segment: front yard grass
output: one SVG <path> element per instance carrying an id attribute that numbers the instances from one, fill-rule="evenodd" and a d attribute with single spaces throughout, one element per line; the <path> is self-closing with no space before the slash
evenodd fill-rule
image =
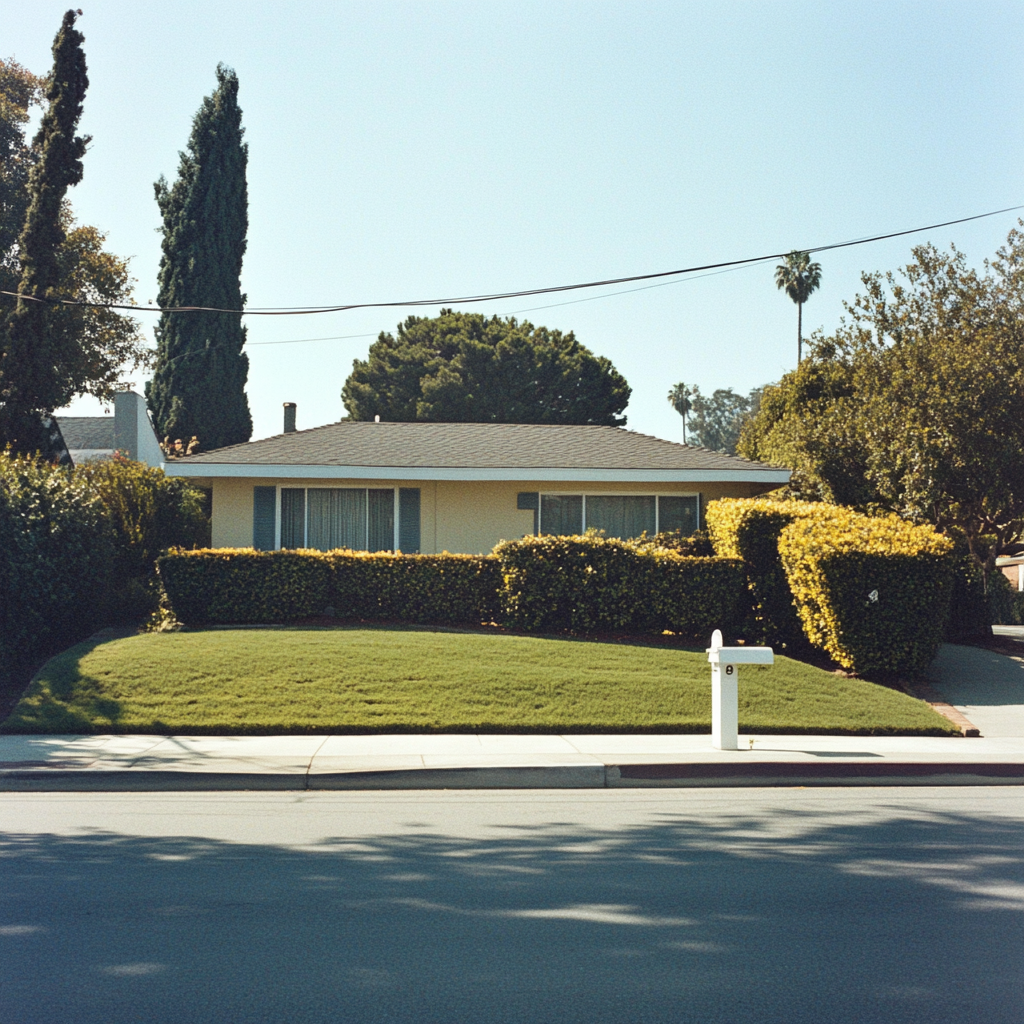
<path id="1" fill-rule="evenodd" d="M 710 671 L 705 652 L 640 642 L 606 642 L 426 628 L 367 627 L 236 629 L 141 635 L 75 646 L 46 663 L 1 729 L 5 732 L 237 734 L 414 732 L 708 732 L 711 726 Z M 886 687 L 840 676 L 779 656 L 774 667 L 740 669 L 740 730 L 746 732 L 944 735 L 956 732 L 953 726 L 924 703 Z"/>

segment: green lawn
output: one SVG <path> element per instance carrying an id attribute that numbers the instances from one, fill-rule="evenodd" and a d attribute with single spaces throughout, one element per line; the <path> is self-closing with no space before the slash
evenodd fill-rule
<path id="1" fill-rule="evenodd" d="M 710 730 L 710 672 L 705 653 L 644 643 L 615 643 L 409 627 L 247 629 L 151 634 L 79 645 L 47 662 L 1 729 L 6 732 L 115 732 L 218 734 L 504 731 L 525 732 L 705 732 Z M 945 734 L 956 730 L 924 703 L 882 686 L 836 675 L 780 656 L 772 668 L 743 667 L 740 672 L 740 730 L 778 733 Z"/>

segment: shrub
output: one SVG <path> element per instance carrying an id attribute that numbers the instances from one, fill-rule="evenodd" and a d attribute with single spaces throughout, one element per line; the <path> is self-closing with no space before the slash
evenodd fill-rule
<path id="1" fill-rule="evenodd" d="M 0 673 L 9 681 L 42 657 L 82 639 L 103 622 L 114 539 L 101 502 L 82 477 L 69 470 L 41 461 L 0 452 Z"/>
<path id="2" fill-rule="evenodd" d="M 968 550 L 966 543 L 956 543 L 952 556 L 952 577 L 950 609 L 944 634 L 944 640 L 953 644 L 991 634 L 991 626 L 1004 609 L 1001 605 L 993 607 L 986 592 L 984 577 L 982 570 Z"/>
<path id="3" fill-rule="evenodd" d="M 500 567 L 495 557 L 454 554 L 428 555 L 406 555 L 389 553 L 335 552 L 331 554 L 333 575 L 331 603 L 339 617 L 374 618 L 421 623 L 478 623 L 495 621 L 499 616 Z"/>
<path id="4" fill-rule="evenodd" d="M 100 500 L 112 527 L 115 543 L 108 606 L 113 619 L 136 622 L 155 609 L 158 596 L 155 586 L 155 560 L 161 552 L 173 547 L 200 547 L 209 543 L 209 522 L 204 505 L 204 494 L 184 479 L 166 476 L 162 470 L 116 455 L 112 459 L 89 463 L 76 470 Z"/>
<path id="5" fill-rule="evenodd" d="M 509 626 L 530 631 L 671 631 L 690 636 L 708 636 L 716 627 L 733 636 L 742 622 L 744 577 L 743 563 L 734 559 L 685 557 L 644 545 L 591 534 L 571 537 L 531 536 L 499 544 L 494 550 L 501 567 L 501 592 L 504 620 Z"/>
<path id="6" fill-rule="evenodd" d="M 172 550 L 157 559 L 158 573 L 169 603 L 176 617 L 185 624 L 230 623 L 281 623 L 321 614 L 331 602 L 332 568 L 328 555 L 307 551 L 257 551 L 250 549 L 181 550 Z"/>
<path id="7" fill-rule="evenodd" d="M 250 549 L 172 551 L 158 560 L 159 573 L 173 612 L 185 624 L 283 622 L 330 613 L 342 618 L 399 620 L 412 622 L 461 623 L 492 621 L 497 615 L 499 567 L 492 557 L 460 555 L 405 555 L 388 553 L 295 551 L 258 552 Z"/>
<path id="8" fill-rule="evenodd" d="M 806 640 L 779 553 L 779 539 L 784 529 L 794 520 L 823 514 L 833 507 L 814 502 L 782 501 L 762 499 L 720 499 L 709 503 L 705 511 L 705 521 L 717 556 L 742 559 L 746 565 L 750 609 L 744 632 L 753 640 L 779 647 L 806 647 Z"/>
<path id="9" fill-rule="evenodd" d="M 186 624 L 284 622 L 330 613 L 343 619 L 378 619 L 425 623 L 480 623 L 501 620 L 511 626 L 532 631 L 668 630 L 704 638 L 716 627 L 734 635 L 741 621 L 744 578 L 739 560 L 682 557 L 670 552 L 646 550 L 624 541 L 591 536 L 570 538 L 532 537 L 499 545 L 492 556 L 412 555 L 342 551 L 257 552 L 252 549 L 172 551 L 158 560 L 159 573 L 173 613 Z"/>
<path id="10" fill-rule="evenodd" d="M 943 637 L 952 587 L 952 542 L 927 526 L 915 526 L 895 517 L 871 518 L 831 505 L 826 512 L 795 519 L 781 533 L 778 549 L 806 636 L 843 667 L 860 673 L 883 672 L 914 674 L 926 669 Z"/>
<path id="11" fill-rule="evenodd" d="M 679 555 L 694 557 L 713 557 L 715 553 L 709 534 L 704 530 L 698 530 L 691 534 L 687 534 L 680 530 L 659 532 L 647 538 L 646 533 L 636 541 L 637 546 L 645 548 L 649 547 L 673 551 Z"/>

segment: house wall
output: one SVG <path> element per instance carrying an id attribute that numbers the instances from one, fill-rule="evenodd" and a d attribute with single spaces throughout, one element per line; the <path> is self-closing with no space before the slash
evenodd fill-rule
<path id="1" fill-rule="evenodd" d="M 533 512 L 516 508 L 518 493 L 531 491 L 566 494 L 701 494 L 701 505 L 720 497 L 750 497 L 769 489 L 762 485 L 745 483 L 583 483 L 460 481 L 392 481 L 242 478 L 212 479 L 213 495 L 212 543 L 214 547 L 251 547 L 253 542 L 253 487 L 258 486 L 309 487 L 418 487 L 421 491 L 421 552 L 487 553 L 502 539 L 514 539 L 533 532 Z"/>

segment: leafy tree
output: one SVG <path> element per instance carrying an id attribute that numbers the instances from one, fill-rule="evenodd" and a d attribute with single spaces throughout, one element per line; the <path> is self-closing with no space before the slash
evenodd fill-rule
<path id="1" fill-rule="evenodd" d="M 162 256 L 159 273 L 159 304 L 163 307 L 199 306 L 240 311 L 246 302 L 239 285 L 248 224 L 246 175 L 247 151 L 238 103 L 238 80 L 235 72 L 219 64 L 216 89 L 203 102 L 194 119 L 186 152 L 181 153 L 177 179 L 171 187 L 162 177 L 154 187 L 163 222 Z M 245 393 L 249 359 L 241 352 L 247 335 L 239 314 L 210 312 L 168 312 L 161 315 L 157 331 L 157 354 L 154 375 L 146 393 L 160 436 L 185 439 L 196 435 L 205 450 L 248 441 L 252 433 L 252 421 Z"/>
<path id="2" fill-rule="evenodd" d="M 698 387 L 694 386 L 689 392 L 690 410 L 691 443 L 716 451 L 735 454 L 738 441 L 744 425 L 757 411 L 762 389 L 754 389 L 746 396 L 735 393 L 732 389 L 716 389 L 711 396 L 703 396 Z"/>
<path id="3" fill-rule="evenodd" d="M 776 267 L 775 276 L 777 287 L 785 292 L 798 306 L 798 365 L 802 360 L 802 305 L 819 286 L 821 277 L 821 266 L 816 262 L 811 263 L 809 254 L 805 252 L 793 251 L 785 257 L 785 262 Z"/>
<path id="4" fill-rule="evenodd" d="M 356 360 L 341 394 L 352 419 L 369 420 L 378 415 L 387 421 L 476 422 L 625 425 L 626 417 L 617 415 L 627 406 L 631 388 L 606 357 L 597 357 L 568 334 L 523 322 L 443 309 L 437 318 L 410 317 L 397 328 L 397 337 L 383 331 L 370 349 L 368 360 Z"/>
<path id="5" fill-rule="evenodd" d="M 56 299 L 83 299 L 96 303 L 125 304 L 133 288 L 127 262 L 104 250 L 105 236 L 94 227 L 77 224 L 64 193 L 81 177 L 81 157 L 86 139 L 72 139 L 87 81 L 80 34 L 73 28 L 75 12 L 68 12 L 54 46 L 55 68 L 47 83 L 12 61 L 0 61 L 0 142 L 3 158 L 0 168 L 0 289 Z M 41 424 L 45 414 L 68 403 L 76 395 L 87 393 L 111 400 L 123 365 L 143 366 L 149 358 L 138 322 L 111 309 L 21 301 L 0 325 L 0 440 L 22 451 L 48 450 L 48 437 Z M 39 102 L 45 85 L 49 106 L 33 145 L 27 145 L 24 132 L 31 106 Z"/>
<path id="6" fill-rule="evenodd" d="M 683 436 L 683 443 L 686 444 L 687 416 L 692 407 L 692 390 L 681 381 L 672 387 L 667 396 L 669 402 L 682 418 Z"/>
<path id="7" fill-rule="evenodd" d="M 18 238 L 24 226 L 28 205 L 28 180 L 32 162 L 32 152 L 25 138 L 25 129 L 32 106 L 41 104 L 44 82 L 15 61 L 0 59 L 0 289 L 15 292 L 22 273 L 17 246 Z"/>
<path id="8" fill-rule="evenodd" d="M 927 244 L 913 249 L 914 261 L 898 275 L 863 275 L 866 291 L 847 306 L 851 318 L 832 338 L 817 338 L 810 360 L 766 392 L 760 414 L 743 435 L 742 454 L 798 469 L 826 499 L 894 512 L 963 539 L 977 564 L 990 574 L 997 556 L 1024 548 L 1024 233 L 1016 229 L 981 273 L 969 268 L 955 247 L 948 255 Z"/>

